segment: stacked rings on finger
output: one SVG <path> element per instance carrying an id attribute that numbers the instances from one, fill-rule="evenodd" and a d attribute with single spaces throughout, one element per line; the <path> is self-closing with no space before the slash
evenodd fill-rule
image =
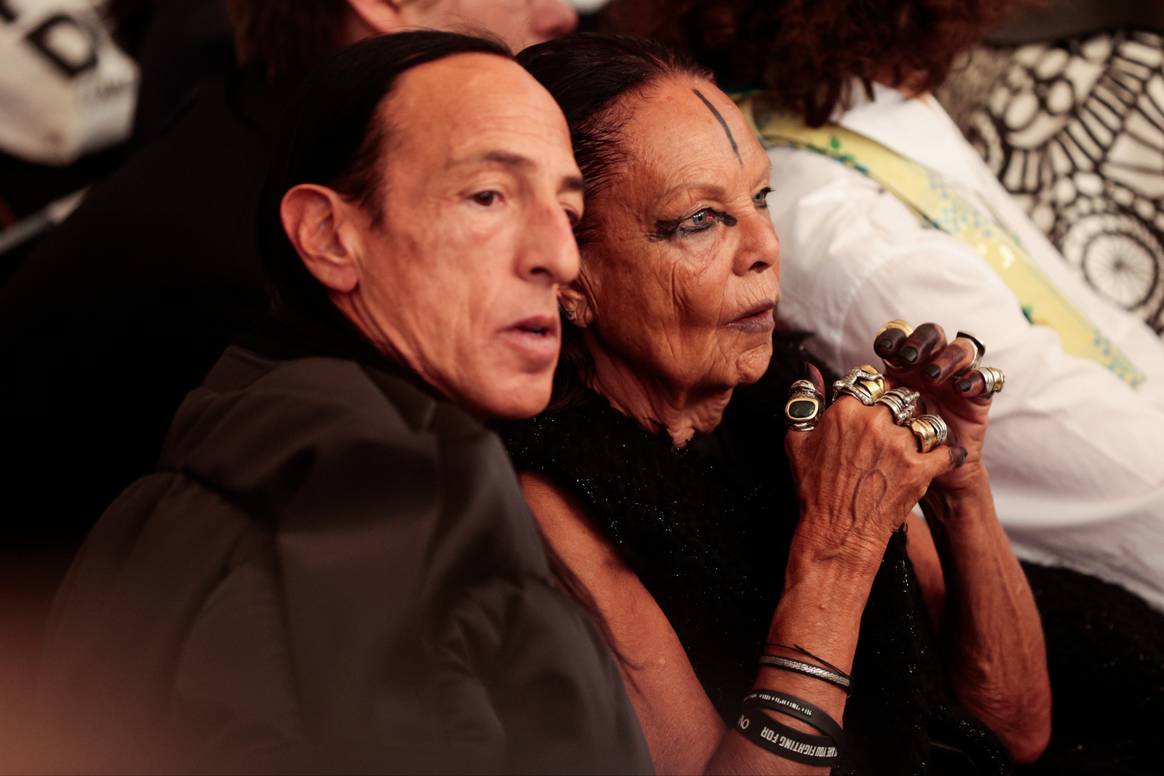
<path id="1" fill-rule="evenodd" d="M 971 333 L 963 331 L 957 331 L 954 339 L 962 338 L 971 342 L 974 346 L 975 350 L 975 354 L 970 364 L 966 369 L 973 370 L 978 368 L 986 351 L 984 343 Z"/>
<path id="2" fill-rule="evenodd" d="M 815 428 L 824 407 L 824 398 L 811 381 L 801 379 L 793 382 L 790 388 L 790 395 L 785 407 L 785 415 L 789 429 L 797 431 L 809 431 Z"/>
<path id="3" fill-rule="evenodd" d="M 887 391 L 884 377 L 872 366 L 865 364 L 851 370 L 842 378 L 833 383 L 833 397 L 834 401 L 842 395 L 850 395 L 857 399 L 867 406 L 871 406 Z"/>
<path id="4" fill-rule="evenodd" d="M 1000 369 L 993 367 L 977 367 L 976 371 L 982 376 L 985 384 L 984 396 L 990 396 L 1001 392 L 1005 384 L 1005 375 Z"/>
<path id="5" fill-rule="evenodd" d="M 924 414 L 907 422 L 917 441 L 919 453 L 928 453 L 945 442 L 948 436 L 948 427 L 946 423 L 940 416 L 932 414 Z"/>
<path id="6" fill-rule="evenodd" d="M 902 387 L 889 390 L 877 399 L 876 403 L 886 406 L 893 416 L 896 425 L 904 426 L 914 417 L 921 395 L 916 391 Z"/>

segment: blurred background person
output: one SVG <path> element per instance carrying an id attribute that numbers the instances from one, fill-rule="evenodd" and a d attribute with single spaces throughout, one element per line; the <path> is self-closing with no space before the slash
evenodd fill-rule
<path id="1" fill-rule="evenodd" d="M 1020 14 L 992 32 L 935 93 L 987 166 L 1060 252 L 1068 267 L 1105 298 L 1143 319 L 1157 334 L 1164 334 L 1164 4 L 1150 0 L 1050 0 Z"/>

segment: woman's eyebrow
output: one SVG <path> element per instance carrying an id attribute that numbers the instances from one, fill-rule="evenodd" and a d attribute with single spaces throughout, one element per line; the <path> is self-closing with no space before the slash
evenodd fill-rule
<path id="1" fill-rule="evenodd" d="M 693 88 L 692 91 L 702 102 L 717 120 L 725 133 L 731 145 L 731 147 L 739 162 L 742 166 L 742 159 L 739 152 L 738 146 L 724 118 L 711 102 L 697 89 Z"/>

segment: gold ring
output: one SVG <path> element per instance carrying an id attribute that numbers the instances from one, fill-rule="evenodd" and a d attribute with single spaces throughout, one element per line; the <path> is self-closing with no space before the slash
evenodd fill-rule
<path id="1" fill-rule="evenodd" d="M 888 322 L 880 328 L 874 338 L 878 337 L 887 330 L 893 329 L 901 331 L 908 337 L 913 333 L 913 328 L 906 322 L 900 319 L 896 319 Z"/>
<path id="2" fill-rule="evenodd" d="M 850 395 L 857 399 L 867 406 L 871 406 L 886 390 L 885 378 L 871 365 L 865 364 L 852 369 L 842 378 L 833 383 L 833 400 L 844 394 Z"/>
<path id="3" fill-rule="evenodd" d="M 785 406 L 785 416 L 789 430 L 802 431 L 810 431 L 815 427 L 823 410 L 823 397 L 811 382 L 806 380 L 797 380 L 792 383 L 789 398 Z"/>
<path id="4" fill-rule="evenodd" d="M 933 414 L 924 414 L 909 421 L 909 427 L 914 434 L 918 444 L 918 450 L 922 453 L 928 453 L 945 442 L 948 436 L 948 426 L 941 417 Z"/>

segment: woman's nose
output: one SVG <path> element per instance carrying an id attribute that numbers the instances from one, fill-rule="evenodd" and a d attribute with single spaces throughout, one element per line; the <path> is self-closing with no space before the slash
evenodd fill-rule
<path id="1" fill-rule="evenodd" d="M 733 270 L 740 275 L 750 272 L 760 272 L 770 268 L 779 270 L 780 241 L 766 210 L 762 210 L 740 219 L 741 241 L 735 259 Z"/>

